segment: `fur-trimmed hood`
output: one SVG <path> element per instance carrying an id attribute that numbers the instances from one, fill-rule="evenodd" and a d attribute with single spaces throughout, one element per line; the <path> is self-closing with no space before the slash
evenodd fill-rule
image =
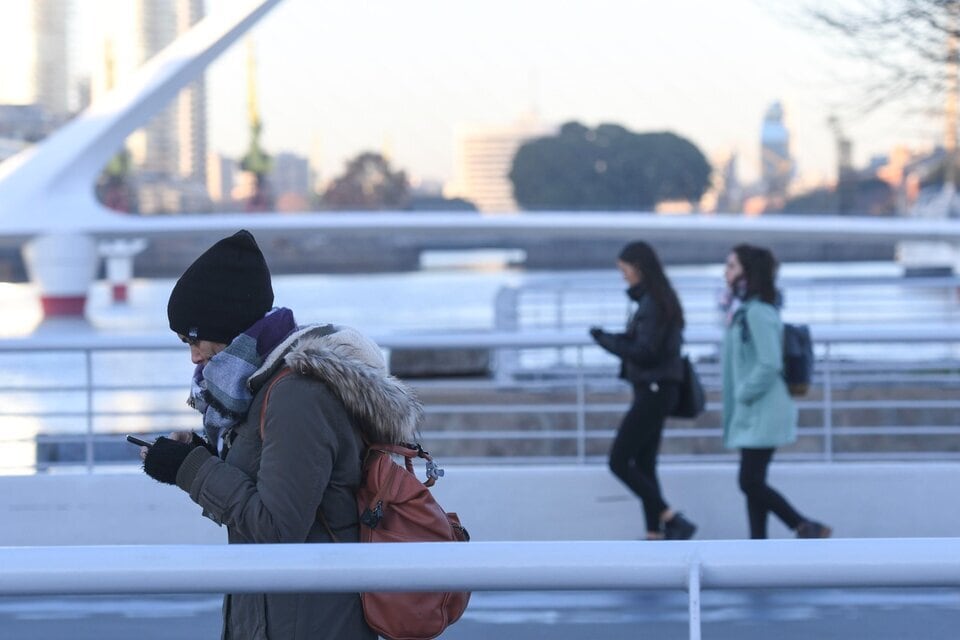
<path id="1" fill-rule="evenodd" d="M 322 380 L 342 402 L 370 442 L 395 443 L 414 441 L 423 415 L 422 406 L 412 390 L 388 372 L 380 349 L 373 341 L 352 328 L 329 325 L 315 325 L 297 329 L 269 354 L 262 365 L 249 379 L 248 385 L 255 394 L 280 367 L 288 366 L 296 373 Z"/>

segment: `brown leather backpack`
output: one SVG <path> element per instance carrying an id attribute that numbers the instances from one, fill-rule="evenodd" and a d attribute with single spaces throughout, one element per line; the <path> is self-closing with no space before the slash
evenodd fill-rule
<path id="1" fill-rule="evenodd" d="M 360 542 L 464 542 L 469 540 L 469 533 L 461 524 L 456 513 L 445 513 L 429 490 L 443 473 L 433 462 L 431 456 L 418 445 L 365 443 L 366 447 L 360 484 L 356 492 L 360 524 Z M 469 602 L 471 592 L 363 592 L 361 597 L 365 620 L 372 629 L 388 640 L 429 640 L 436 637 L 461 617 Z M 260 434 L 263 439 L 266 409 L 273 386 L 288 373 L 288 368 L 276 376 L 267 391 L 260 413 Z M 427 464 L 427 480 L 422 482 L 414 475 L 413 458 L 423 458 Z M 318 509 L 318 516 L 333 540 L 338 540 Z M 404 466 L 397 464 L 391 456 L 403 456 Z"/>
<path id="2" fill-rule="evenodd" d="M 437 476 L 431 457 L 420 446 L 371 444 L 368 448 L 363 466 L 363 479 L 356 493 L 360 518 L 360 542 L 463 542 L 469 540 L 469 534 L 461 525 L 457 514 L 443 511 L 429 490 Z M 366 622 L 380 635 L 391 640 L 428 640 L 437 636 L 461 617 L 468 604 L 471 592 L 366 592 L 361 595 Z M 427 460 L 428 479 L 421 483 L 414 474 L 412 460 L 417 457 Z M 404 466 L 400 466 L 391 458 L 391 454 L 404 457 Z"/>

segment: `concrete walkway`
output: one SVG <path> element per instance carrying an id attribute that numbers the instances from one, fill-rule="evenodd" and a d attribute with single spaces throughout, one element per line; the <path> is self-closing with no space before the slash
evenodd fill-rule
<path id="1" fill-rule="evenodd" d="M 159 484 L 132 468 L 126 473 L 0 477 L 0 545 L 173 544 L 208 544 L 225 542 L 227 532 L 202 516 L 200 508 L 177 488 Z M 639 504 L 603 465 L 572 466 L 450 466 L 433 491 L 446 510 L 457 512 L 475 540 L 627 540 L 640 538 L 644 529 Z M 960 510 L 956 509 L 956 490 L 960 483 L 960 463 L 775 463 L 771 467 L 770 480 L 802 513 L 832 525 L 837 537 L 952 537 L 960 535 Z M 736 464 L 678 464 L 661 466 L 661 480 L 667 500 L 697 523 L 699 539 L 738 539 L 747 537 L 745 505 L 736 483 Z M 774 517 L 770 520 L 770 537 L 793 536 Z"/>

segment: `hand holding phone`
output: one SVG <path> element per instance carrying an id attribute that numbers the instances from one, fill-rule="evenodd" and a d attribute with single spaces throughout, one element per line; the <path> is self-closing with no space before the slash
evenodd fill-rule
<path id="1" fill-rule="evenodd" d="M 148 448 L 152 446 L 152 443 L 146 441 L 131 435 L 127 435 L 126 440 L 131 443 L 140 446 L 146 447 Z"/>

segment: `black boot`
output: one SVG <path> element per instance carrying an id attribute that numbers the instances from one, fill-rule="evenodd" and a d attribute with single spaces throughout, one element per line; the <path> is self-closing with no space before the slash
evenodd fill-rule
<path id="1" fill-rule="evenodd" d="M 814 521 L 802 521 L 797 527 L 796 532 L 797 538 L 829 538 L 832 533 L 832 529 L 824 524 Z"/>
<path id="2" fill-rule="evenodd" d="M 692 538 L 697 528 L 696 525 L 686 519 L 680 512 L 676 512 L 672 518 L 664 523 L 664 533 L 665 539 L 672 540 L 687 540 Z"/>

